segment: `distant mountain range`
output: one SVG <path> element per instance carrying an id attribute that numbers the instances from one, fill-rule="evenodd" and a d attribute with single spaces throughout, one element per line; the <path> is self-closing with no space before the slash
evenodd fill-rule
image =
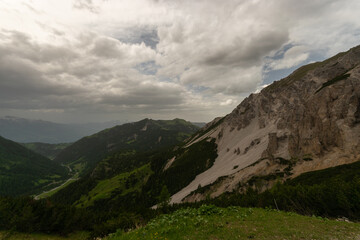
<path id="1" fill-rule="evenodd" d="M 83 137 L 91 135 L 105 129 L 124 124 L 126 122 L 118 121 L 113 121 L 94 123 L 72 124 L 62 124 L 48 121 L 27 119 L 10 116 L 7 116 L 0 118 L 0 135 L 6 138 L 19 143 L 46 143 L 50 144 L 67 143 L 75 142 Z M 204 122 L 192 122 L 192 124 L 199 127 L 203 127 L 206 123 Z"/>
<path id="2" fill-rule="evenodd" d="M 85 136 L 87 136 L 95 133 L 106 128 L 112 127 L 116 125 L 122 124 L 123 122 L 118 121 L 99 123 L 70 124 L 63 124 L 40 120 L 33 120 L 15 117 L 7 116 L 0 119 L 0 135 L 6 138 L 16 142 L 25 143 L 33 142 L 52 143 L 65 143 L 74 142 Z"/>

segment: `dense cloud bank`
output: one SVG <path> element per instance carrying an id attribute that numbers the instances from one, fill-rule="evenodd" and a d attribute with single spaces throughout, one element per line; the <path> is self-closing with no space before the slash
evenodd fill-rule
<path id="1" fill-rule="evenodd" d="M 192 120 L 205 121 L 228 112 L 250 93 L 260 89 L 277 70 L 286 73 L 299 65 L 324 58 L 359 44 L 360 21 L 357 16 L 360 9 L 360 3 L 354 0 L 338 1 L 325 0 L 313 1 L 290 1 L 286 0 L 260 1 L 242 1 L 238 0 L 224 1 L 183 1 L 147 0 L 117 1 L 113 0 L 15 1 L 0 2 L 0 113 L 33 116 L 66 121 L 79 121 L 84 118 L 97 120 L 124 119 L 136 120 L 143 117 L 162 118 L 182 117 Z"/>

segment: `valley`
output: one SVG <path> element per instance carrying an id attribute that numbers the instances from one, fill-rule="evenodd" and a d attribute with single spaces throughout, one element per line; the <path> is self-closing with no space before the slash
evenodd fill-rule
<path id="1" fill-rule="evenodd" d="M 79 179 L 79 172 L 73 171 L 70 167 L 66 165 L 61 165 L 67 168 L 69 172 L 70 178 L 66 179 L 62 184 L 61 182 L 59 186 L 58 184 L 60 183 L 53 183 L 57 185 L 58 185 L 51 189 L 47 190 L 43 192 L 38 195 L 34 196 L 34 199 L 38 200 L 39 199 L 43 198 L 47 198 L 51 196 L 57 192 L 58 191 L 75 181 Z"/>
<path id="2" fill-rule="evenodd" d="M 6 195 L 13 196 L 36 193 L 40 191 L 44 188 L 51 187 L 52 184 L 62 181 L 68 177 L 67 169 L 36 153 L 31 151 L 17 143 L 11 141 L 4 138 L 0 137 L 0 191 L 1 195 Z"/>

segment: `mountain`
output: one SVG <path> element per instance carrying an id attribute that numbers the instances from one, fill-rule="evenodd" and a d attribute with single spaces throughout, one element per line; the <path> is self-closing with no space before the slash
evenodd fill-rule
<path id="1" fill-rule="evenodd" d="M 78 124 L 63 124 L 39 120 L 33 120 L 21 118 L 7 116 L 0 119 L 0 135 L 6 138 L 16 142 L 27 143 L 32 142 L 55 143 L 64 143 L 73 142 L 83 137 L 88 135 L 93 134 L 103 129 L 111 127 L 120 123 L 118 122 L 92 123 Z"/>
<path id="2" fill-rule="evenodd" d="M 167 181 L 174 192 L 190 182 L 194 177 L 212 164 L 208 157 L 214 159 L 214 152 L 207 149 L 213 149 L 213 143 L 205 141 L 194 145 L 194 151 L 189 155 L 181 146 L 184 140 L 192 136 L 199 128 L 191 123 L 181 119 L 167 120 L 157 120 L 145 119 L 141 121 L 114 127 L 82 139 L 62 151 L 55 160 L 67 165 L 76 172 L 81 172 L 81 178 L 53 195 L 51 199 L 62 204 L 71 204 L 78 207 L 92 207 L 96 209 L 104 209 L 105 205 L 109 209 L 119 209 L 124 208 L 128 210 L 134 207 L 154 205 L 159 192 L 163 184 L 157 184 L 162 165 L 177 151 L 179 158 L 186 159 L 173 171 L 168 171 L 166 176 L 161 177 Z M 195 168 L 194 163 L 201 157 L 205 157 Z M 148 188 L 146 197 L 142 197 L 144 187 Z"/>
<path id="3" fill-rule="evenodd" d="M 190 137 L 193 133 L 197 131 L 198 127 L 182 119 L 166 120 L 157 120 L 145 119 L 138 122 L 124 124 L 108 129 L 102 131 L 93 135 L 83 138 L 63 150 L 54 160 L 59 163 L 70 165 L 72 168 L 81 169 L 84 173 L 96 166 L 97 163 L 108 155 L 121 151 L 125 153 L 125 155 L 131 155 L 138 152 L 150 151 L 178 144 Z"/>
<path id="4" fill-rule="evenodd" d="M 359 159 L 360 141 L 360 46 L 321 62 L 315 63 L 300 68 L 287 77 L 248 97 L 227 116 L 217 118 L 200 129 L 183 120 L 159 121 L 148 119 L 107 129 L 78 141 L 61 151 L 54 161 L 63 164 L 76 173 L 76 179 L 42 202 L 29 199 L 30 203 L 43 204 L 54 212 L 56 231 L 60 222 L 66 228 L 80 225 L 80 229 L 88 229 L 93 226 L 94 236 L 103 236 L 118 229 L 121 236 L 125 229 L 133 229 L 162 212 L 170 212 L 185 206 L 199 207 L 204 203 L 226 207 L 235 205 L 254 208 L 263 207 L 269 213 L 281 210 L 287 211 L 288 216 L 298 213 L 313 216 L 324 222 L 323 216 L 346 220 L 359 221 L 360 163 Z M 22 226 L 24 219 L 38 219 L 29 213 L 27 205 L 19 208 L 18 226 Z M 208 216 L 215 207 L 211 206 L 192 210 Z M 64 214 L 58 215 L 55 206 L 65 206 L 67 210 L 66 221 L 62 220 Z M 5 216 L 11 217 L 5 199 Z M 185 204 L 168 206 L 168 202 Z M 147 228 L 155 224 L 156 220 L 150 222 Z M 45 220 L 44 230 L 49 226 Z M 229 212 L 234 212 L 235 208 L 231 207 Z M 185 214 L 188 219 L 191 214 Z"/>
<path id="5" fill-rule="evenodd" d="M 24 147 L 19 144 L 1 137 L 0 138 L 0 195 L 8 195 L 10 196 L 31 194 L 39 192 L 45 187 L 63 181 L 67 176 L 67 169 L 56 163 Z"/>
<path id="6" fill-rule="evenodd" d="M 219 196 L 225 192 L 244 192 L 250 187 L 261 192 L 272 187 L 278 181 L 284 181 L 298 176 L 304 173 L 359 161 L 360 144 L 360 46 L 343 53 L 339 54 L 325 61 L 303 66 L 284 79 L 275 82 L 260 92 L 249 96 L 227 116 L 216 118 L 175 148 L 161 149 L 150 146 L 157 141 L 159 135 L 151 134 L 152 140 L 141 141 L 139 137 L 144 131 L 149 123 L 154 124 L 153 120 L 146 119 L 137 123 L 127 124 L 111 129 L 111 133 L 120 131 L 124 137 L 119 140 L 106 131 L 81 140 L 63 151 L 55 160 L 78 168 L 85 162 L 93 167 L 90 175 L 57 195 L 54 199 L 81 206 L 129 208 L 135 205 L 150 206 L 155 205 L 164 186 L 172 196 L 171 203 L 191 202 Z M 152 149 L 156 152 L 147 152 Z"/>
<path id="7" fill-rule="evenodd" d="M 303 173 L 327 168 L 359 161 L 360 143 L 360 45 L 322 62 L 313 63 L 300 68 L 287 77 L 270 85 L 257 94 L 252 94 L 243 101 L 229 114 L 222 118 L 218 118 L 208 124 L 196 135 L 185 144 L 189 147 L 198 142 L 206 139 L 215 141 L 218 155 L 212 167 L 198 175 L 191 183 L 172 196 L 172 202 L 204 200 L 206 196 L 214 197 L 229 191 L 243 191 L 249 187 L 262 191 L 269 188 L 277 181 L 296 177 Z M 177 159 L 173 159 L 171 164 L 177 164 Z"/>
<path id="8" fill-rule="evenodd" d="M 32 143 L 22 143 L 23 146 L 35 152 L 52 160 L 64 149 L 70 145 L 72 143 L 64 143 L 52 144 L 46 143 L 34 142 Z"/>

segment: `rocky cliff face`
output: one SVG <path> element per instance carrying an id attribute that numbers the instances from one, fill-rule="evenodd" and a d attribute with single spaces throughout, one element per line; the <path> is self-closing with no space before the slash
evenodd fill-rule
<path id="1" fill-rule="evenodd" d="M 202 199 L 207 195 L 214 197 L 226 191 L 241 191 L 250 186 L 263 190 L 271 186 L 276 178 L 286 179 L 296 176 L 304 172 L 326 168 L 360 160 L 360 46 L 337 55 L 323 62 L 314 63 L 300 68 L 286 78 L 275 82 L 257 94 L 252 94 L 247 98 L 227 116 L 222 119 L 216 119 L 205 127 L 202 133 L 191 139 L 187 145 L 191 144 L 205 138 L 215 138 L 218 146 L 218 158 L 210 169 L 197 176 L 193 182 L 172 197 L 172 202 L 191 201 Z M 204 189 L 197 189 L 200 184 Z"/>

